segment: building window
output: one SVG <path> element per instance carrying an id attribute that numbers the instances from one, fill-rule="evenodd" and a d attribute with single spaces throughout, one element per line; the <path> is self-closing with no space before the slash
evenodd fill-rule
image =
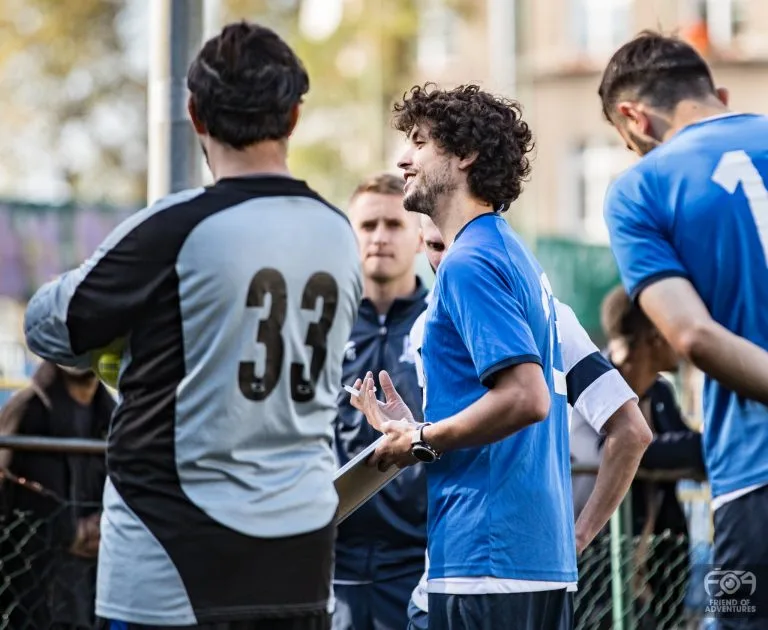
<path id="1" fill-rule="evenodd" d="M 444 0 L 421 0 L 419 4 L 420 12 L 417 45 L 417 53 L 418 65 L 423 72 L 440 72 L 445 70 L 458 54 L 459 18 L 455 10 L 446 4 Z"/>
<path id="2" fill-rule="evenodd" d="M 682 13 L 680 17 L 682 37 L 694 46 L 704 55 L 714 51 L 723 52 L 734 48 L 736 41 L 742 30 L 744 15 L 743 0 L 688 0 L 681 5 Z"/>
<path id="3" fill-rule="evenodd" d="M 572 0 L 574 33 L 576 46 L 581 53 L 590 58 L 601 58 L 609 56 L 621 45 L 630 38 L 632 27 L 632 0 Z"/>
<path id="4" fill-rule="evenodd" d="M 608 232 L 603 216 L 605 194 L 613 179 L 631 165 L 633 161 L 632 155 L 624 146 L 610 143 L 587 143 L 577 148 L 575 157 L 576 171 L 576 231 L 587 241 L 597 243 L 608 243 Z"/>

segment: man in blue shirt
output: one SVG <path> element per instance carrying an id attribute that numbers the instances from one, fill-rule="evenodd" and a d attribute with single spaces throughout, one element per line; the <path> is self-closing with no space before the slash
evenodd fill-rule
<path id="1" fill-rule="evenodd" d="M 415 87 L 395 109 L 395 126 L 408 135 L 409 146 L 399 162 L 406 179 L 404 207 L 432 217 L 449 249 L 438 269 L 434 293 L 427 310 L 422 354 L 425 380 L 425 423 L 414 427 L 413 415 L 395 391 L 385 371 L 378 376 L 387 401 L 381 406 L 376 401 L 372 374 L 366 375 L 358 401 L 371 423 L 389 438 L 371 460 L 381 468 L 410 465 L 417 458 L 428 463 L 429 627 L 441 629 L 505 628 L 515 619 L 517 628 L 556 630 L 573 627 L 573 589 L 577 580 L 576 557 L 605 522 L 584 522 L 579 532 L 574 532 L 569 455 L 566 386 L 554 300 L 545 274 L 524 244 L 497 212 L 506 210 L 521 192 L 522 180 L 528 174 L 531 134 L 516 105 L 468 85 L 448 91 Z M 636 457 L 629 457 L 626 465 L 636 467 L 650 433 L 638 424 Z"/>
<path id="2" fill-rule="evenodd" d="M 606 196 L 605 215 L 616 260 L 626 289 L 675 350 L 706 373 L 704 392 L 704 452 L 713 498 L 716 571 L 708 577 L 708 594 L 715 599 L 724 594 L 717 581 L 724 570 L 747 570 L 768 565 L 768 541 L 763 532 L 768 512 L 768 300 L 768 117 L 728 111 L 726 91 L 715 87 L 709 68 L 692 47 L 676 39 L 646 31 L 617 51 L 606 68 L 599 91 L 605 115 L 631 150 L 644 157 L 615 181 Z M 722 619 L 722 628 L 764 628 L 766 609 L 746 620 L 744 610 L 728 613 L 741 619 Z M 748 599 L 754 589 L 724 593 L 730 599 Z"/>

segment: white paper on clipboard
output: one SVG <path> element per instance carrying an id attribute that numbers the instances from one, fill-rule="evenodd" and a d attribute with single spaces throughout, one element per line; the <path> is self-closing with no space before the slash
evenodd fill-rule
<path id="1" fill-rule="evenodd" d="M 382 436 L 335 472 L 334 483 L 339 499 L 335 520 L 337 525 L 344 521 L 347 517 L 364 504 L 393 479 L 403 471 L 392 465 L 386 472 L 382 472 L 376 467 L 368 466 L 365 462 L 381 442 L 387 438 Z"/>

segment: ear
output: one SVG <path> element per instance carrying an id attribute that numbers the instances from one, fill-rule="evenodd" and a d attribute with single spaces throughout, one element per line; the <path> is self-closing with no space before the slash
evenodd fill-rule
<path id="1" fill-rule="evenodd" d="M 196 109 L 192 96 L 190 95 L 188 99 L 187 108 L 191 121 L 196 133 L 199 135 L 205 135 L 207 132 L 206 128 L 200 120 L 198 115 Z"/>
<path id="2" fill-rule="evenodd" d="M 637 107 L 636 103 L 629 101 L 623 101 L 617 104 L 616 108 L 620 116 L 628 123 L 638 123 L 641 114 Z"/>
<path id="3" fill-rule="evenodd" d="M 288 136 L 290 137 L 294 131 L 299 119 L 300 115 L 300 111 L 301 103 L 296 103 L 292 108 L 289 115 L 290 116 L 289 121 Z"/>
<path id="4" fill-rule="evenodd" d="M 479 153 L 476 151 L 459 160 L 458 164 L 459 170 L 466 170 L 471 167 L 473 163 L 477 160 Z"/>
<path id="5" fill-rule="evenodd" d="M 624 101 L 617 104 L 617 111 L 624 120 L 625 124 L 631 128 L 635 133 L 647 134 L 652 125 L 651 121 L 647 113 L 640 108 L 636 102 Z"/>
<path id="6" fill-rule="evenodd" d="M 730 96 L 729 92 L 727 88 L 720 87 L 716 89 L 716 94 L 719 100 L 727 107 L 729 104 L 729 100 Z"/>

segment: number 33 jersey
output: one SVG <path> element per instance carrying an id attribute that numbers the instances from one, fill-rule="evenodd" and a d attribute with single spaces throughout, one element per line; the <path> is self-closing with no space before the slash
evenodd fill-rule
<path id="1" fill-rule="evenodd" d="M 338 503 L 332 480 L 336 465 L 331 443 L 344 351 L 360 301 L 362 284 L 356 241 L 346 217 L 301 182 L 281 175 L 223 179 L 213 186 L 171 195 L 124 221 L 80 268 L 41 288 L 28 305 L 26 327 L 29 346 L 44 358 L 63 363 L 88 364 L 88 354 L 122 337 L 126 342 L 120 370 L 119 403 L 112 421 L 107 456 L 109 477 L 105 491 L 98 578 L 97 615 L 142 624 L 191 624 L 242 619 L 324 609 L 328 606 L 334 531 L 332 521 Z"/>

